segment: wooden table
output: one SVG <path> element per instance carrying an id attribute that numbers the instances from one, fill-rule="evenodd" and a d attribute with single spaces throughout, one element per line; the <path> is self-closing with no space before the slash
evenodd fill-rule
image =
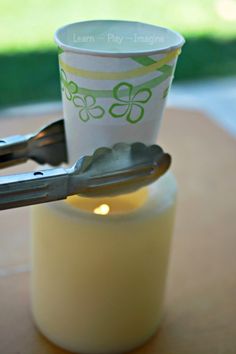
<path id="1" fill-rule="evenodd" d="M 153 339 L 143 347 L 132 353 L 139 354 L 236 354 L 236 177 L 236 141 L 199 112 L 172 110 L 167 110 L 162 128 L 159 143 L 174 156 L 173 169 L 179 182 L 179 198 L 175 231 L 167 290 L 165 318 L 159 331 Z M 0 212 L 0 354 L 62 354 L 67 352 L 49 343 L 35 328 L 30 315 L 29 284 L 29 208 L 15 210 Z M 20 119 L 0 119 L 0 135 L 4 136 L 18 133 L 29 132 L 54 117 L 27 117 Z M 9 169 L 3 173 L 33 168 L 33 163 L 13 169 Z"/>

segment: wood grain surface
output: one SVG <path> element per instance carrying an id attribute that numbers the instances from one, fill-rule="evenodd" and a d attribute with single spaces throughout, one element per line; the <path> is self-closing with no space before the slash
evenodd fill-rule
<path id="1" fill-rule="evenodd" d="M 236 354 L 236 141 L 201 113 L 194 111 L 167 110 L 161 130 L 159 142 L 165 149 L 173 155 L 173 169 L 177 177 L 179 187 L 178 206 L 166 296 L 165 315 L 158 333 L 143 347 L 131 353 L 136 354 Z M 34 327 L 30 312 L 29 279 L 29 207 L 15 210 L 0 212 L 0 354 L 63 354 L 67 352 L 51 344 Z M 55 117 L 21 117 L 20 119 L 10 118 L 0 118 L 0 137 L 33 131 Z M 31 163 L 2 171 L 1 174 L 10 173 L 32 169 L 35 165 Z"/>

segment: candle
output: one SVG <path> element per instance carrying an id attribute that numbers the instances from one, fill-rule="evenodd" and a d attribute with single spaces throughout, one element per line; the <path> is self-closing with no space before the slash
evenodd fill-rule
<path id="1" fill-rule="evenodd" d="M 31 287 L 32 311 L 36 324 L 43 334 L 56 344 L 68 350 L 81 353 L 121 353 L 140 346 L 154 334 L 160 322 L 173 223 L 176 197 L 176 186 L 174 176 L 169 172 L 150 186 L 134 193 L 111 198 L 92 199 L 73 196 L 65 201 L 36 206 L 32 207 L 32 268 Z"/>

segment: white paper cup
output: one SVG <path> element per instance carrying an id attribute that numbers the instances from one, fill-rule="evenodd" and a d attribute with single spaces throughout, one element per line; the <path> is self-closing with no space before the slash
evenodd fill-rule
<path id="1" fill-rule="evenodd" d="M 59 60 L 64 116 L 69 159 L 69 163 L 72 163 L 82 155 L 90 154 L 97 148 L 101 146 L 111 146 L 118 142 L 125 142 L 129 143 L 139 141 L 148 144 L 156 143 L 157 136 L 168 91 L 169 91 L 178 55 L 184 42 L 183 36 L 167 28 L 137 22 L 106 20 L 98 20 L 75 23 L 61 28 L 55 33 L 55 40 L 59 47 Z"/>

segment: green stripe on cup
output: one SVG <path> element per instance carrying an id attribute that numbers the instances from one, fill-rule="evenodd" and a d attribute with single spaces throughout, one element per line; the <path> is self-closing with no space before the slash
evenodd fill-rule
<path id="1" fill-rule="evenodd" d="M 134 87 L 135 91 L 137 91 L 141 89 L 142 88 L 153 88 L 157 86 L 163 82 L 171 75 L 173 67 L 166 65 L 163 66 L 163 67 L 158 70 L 163 72 L 163 74 L 158 77 L 155 78 L 141 84 Z M 92 95 L 97 98 L 100 97 L 106 98 L 113 97 L 113 91 L 111 90 L 96 90 L 85 88 L 79 86 L 78 89 L 78 94 L 87 95 Z M 127 90 L 123 90 L 119 96 L 124 97 L 128 95 L 128 91 Z"/>
<path id="2" fill-rule="evenodd" d="M 72 66 L 65 62 L 59 57 L 59 63 L 62 69 L 66 72 L 74 75 L 80 77 L 96 80 L 126 80 L 134 78 L 139 76 L 143 76 L 151 73 L 157 71 L 176 57 L 178 53 L 178 50 L 175 50 L 162 58 L 156 61 L 148 57 L 139 58 L 136 60 L 132 57 L 129 59 L 137 62 L 142 65 L 131 70 L 125 71 L 112 72 L 96 71 L 87 70 Z"/>

